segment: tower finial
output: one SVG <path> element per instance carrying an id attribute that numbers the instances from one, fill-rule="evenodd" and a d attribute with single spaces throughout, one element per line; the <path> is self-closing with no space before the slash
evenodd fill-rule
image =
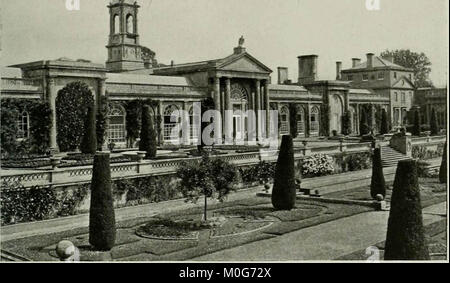
<path id="1" fill-rule="evenodd" d="M 244 36 L 241 36 L 239 40 L 239 47 L 243 47 L 243 46 L 245 42 Z"/>

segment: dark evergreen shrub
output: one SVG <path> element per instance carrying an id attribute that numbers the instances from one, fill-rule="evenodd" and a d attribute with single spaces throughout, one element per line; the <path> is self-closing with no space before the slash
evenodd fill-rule
<path id="1" fill-rule="evenodd" d="M 108 101 L 106 97 L 103 97 L 100 102 L 101 104 L 98 110 L 96 120 L 96 125 L 97 145 L 97 149 L 101 152 L 102 148 L 106 141 L 106 136 L 108 125 L 107 118 L 108 120 Z"/>
<path id="2" fill-rule="evenodd" d="M 367 113 L 364 111 L 362 111 L 361 114 L 360 129 L 359 127 L 360 135 L 362 136 L 366 135 L 370 133 L 370 128 L 368 124 L 368 122 Z"/>
<path id="3" fill-rule="evenodd" d="M 439 131 L 437 120 L 436 114 L 434 109 L 433 107 L 431 114 L 430 123 L 430 127 L 431 135 L 438 135 Z"/>
<path id="4" fill-rule="evenodd" d="M 97 251 L 108 251 L 112 249 L 114 245 L 116 235 L 115 216 L 112 191 L 111 183 L 110 160 L 109 153 L 97 153 L 94 158 L 93 174 L 91 186 L 91 197 L 89 231 L 89 242 Z"/>
<path id="5" fill-rule="evenodd" d="M 297 138 L 298 134 L 298 111 L 297 106 L 294 104 L 289 104 L 289 109 L 290 127 L 290 133 L 293 138 Z"/>
<path id="6" fill-rule="evenodd" d="M 286 135 L 283 136 L 277 163 L 273 189 L 272 192 L 272 203 L 275 209 L 280 210 L 290 210 L 295 207 L 296 195 L 295 172 L 294 156 L 293 145 L 293 141 L 291 136 Z"/>
<path id="7" fill-rule="evenodd" d="M 97 139 L 96 126 L 95 111 L 94 107 L 90 106 L 91 107 L 88 107 L 87 115 L 84 126 L 85 132 L 81 142 L 80 149 L 82 153 L 87 154 L 95 154 L 95 153 L 97 149 Z"/>
<path id="8" fill-rule="evenodd" d="M 417 162 L 413 160 L 406 160 L 398 162 L 391 201 L 390 213 L 389 217 L 384 259 L 387 260 L 428 260 L 430 259 L 425 239 L 422 214 L 422 210 L 420 192 L 418 181 Z"/>
<path id="9" fill-rule="evenodd" d="M 213 110 L 215 106 L 214 101 L 212 98 L 208 97 L 209 98 L 204 99 L 201 104 L 201 117 L 203 117 L 204 113 L 210 110 Z M 199 138 L 201 139 L 200 143 L 197 147 L 199 152 L 202 152 L 204 148 L 206 145 L 201 135 L 204 131 L 206 127 L 211 123 L 209 122 L 204 122 L 202 119 L 201 124 L 201 129 Z"/>
<path id="10" fill-rule="evenodd" d="M 342 130 L 342 134 L 345 135 L 350 135 L 352 132 L 351 125 L 352 127 L 351 118 L 351 113 L 348 111 L 343 115 L 342 119 L 343 125 Z"/>
<path id="11" fill-rule="evenodd" d="M 415 110 L 417 111 L 414 111 L 414 124 L 412 130 L 412 134 L 415 136 L 420 136 L 421 130 L 420 124 L 421 124 L 420 118 L 419 111 Z"/>
<path id="12" fill-rule="evenodd" d="M 61 152 L 74 151 L 79 147 L 82 138 L 85 131 L 84 126 L 88 107 L 94 105 L 94 99 L 92 93 L 87 85 L 81 82 L 74 82 L 69 84 L 58 92 L 56 103 L 57 136 L 58 145 Z"/>
<path id="13" fill-rule="evenodd" d="M 439 173 L 439 179 L 441 184 L 443 184 L 447 182 L 447 142 L 444 147 L 444 154 L 443 152 L 442 160 Z"/>
<path id="14" fill-rule="evenodd" d="M 388 133 L 389 131 L 389 125 L 387 117 L 387 113 L 385 109 L 382 110 L 381 123 L 380 134 L 384 135 Z"/>
<path id="15" fill-rule="evenodd" d="M 139 151 L 146 151 L 146 158 L 151 159 L 155 158 L 157 153 L 157 136 L 154 127 L 154 122 L 153 117 L 150 112 L 150 106 L 144 105 L 142 112 L 142 121 L 141 125 L 142 125 L 140 136 Z"/>
<path id="16" fill-rule="evenodd" d="M 380 194 L 384 197 L 386 196 L 386 187 L 382 164 L 381 155 L 381 149 L 379 148 L 375 148 L 374 151 L 373 159 L 372 174 L 370 192 L 372 198 L 376 200 L 376 196 Z"/>

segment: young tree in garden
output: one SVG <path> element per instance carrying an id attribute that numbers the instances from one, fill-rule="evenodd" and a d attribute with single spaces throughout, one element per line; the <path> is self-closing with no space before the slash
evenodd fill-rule
<path id="1" fill-rule="evenodd" d="M 434 135 L 438 135 L 439 131 L 435 110 L 433 107 L 431 114 L 430 123 L 430 127 L 431 135 L 436 136 Z"/>
<path id="2" fill-rule="evenodd" d="M 372 174 L 370 190 L 371 197 L 376 200 L 377 195 L 382 195 L 384 199 L 386 195 L 386 189 L 385 178 L 384 178 L 382 162 L 381 155 L 381 149 L 379 148 L 375 148 L 374 150 L 373 161 Z"/>
<path id="3" fill-rule="evenodd" d="M 140 137 L 139 151 L 146 151 L 146 158 L 151 159 L 155 158 L 157 153 L 157 138 L 156 133 L 154 127 L 154 121 L 152 116 L 150 112 L 150 106 L 144 104 L 142 112 L 142 119 Z"/>
<path id="4" fill-rule="evenodd" d="M 419 111 L 415 110 L 417 111 L 414 111 L 414 121 L 413 130 L 412 128 L 413 133 L 411 133 L 415 136 L 420 136 L 421 132 L 420 123 L 421 125 Z"/>
<path id="5" fill-rule="evenodd" d="M 275 175 L 273 188 L 272 193 L 272 204 L 276 210 L 290 210 L 295 207 L 296 195 L 295 172 L 294 156 L 293 145 L 293 141 L 291 136 L 286 135 L 283 136 L 278 158 Z"/>
<path id="6" fill-rule="evenodd" d="M 111 183 L 110 158 L 109 153 L 97 153 L 94 158 L 93 173 L 91 187 L 91 200 L 89 218 L 89 242 L 97 251 L 108 251 L 112 249 L 114 245 L 116 236 L 116 231 L 115 216 L 112 192 Z"/>
<path id="7" fill-rule="evenodd" d="M 95 110 L 93 106 L 88 106 L 87 116 L 85 120 L 84 129 L 85 130 L 84 135 L 81 142 L 80 149 L 82 153 L 87 154 L 95 154 L 95 153 L 97 149 L 97 142 L 96 127 Z"/>
<path id="8" fill-rule="evenodd" d="M 289 105 L 289 110 L 290 128 L 290 133 L 291 135 L 294 139 L 297 138 L 298 134 L 298 110 L 296 105 L 292 103 L 290 104 Z"/>
<path id="9" fill-rule="evenodd" d="M 203 195 L 204 199 L 204 211 L 203 220 L 207 221 L 208 217 L 207 214 L 208 198 L 216 198 L 220 201 L 224 201 L 227 195 L 233 190 L 237 180 L 237 172 L 236 167 L 223 160 L 217 159 L 212 162 L 207 153 L 203 153 L 202 160 L 198 162 L 183 163 L 177 170 L 177 176 L 180 180 L 179 186 L 181 191 L 187 202 L 191 202 L 196 203 Z"/>
<path id="10" fill-rule="evenodd" d="M 417 162 L 413 160 L 403 160 L 398 163 L 391 201 L 391 205 L 388 223 L 388 228 L 385 246 L 385 251 L 384 260 L 428 260 L 430 259 L 426 243 L 423 224 L 421 200 L 418 179 Z"/>
<path id="11" fill-rule="evenodd" d="M 447 183 L 447 143 L 445 143 L 444 148 L 444 150 L 441 164 L 439 174 L 439 179 L 441 184 Z"/>
<path id="12" fill-rule="evenodd" d="M 394 63 L 403 67 L 413 69 L 414 73 L 414 83 L 416 87 L 428 87 L 432 86 L 432 81 L 428 78 L 431 71 L 431 63 L 428 57 L 423 53 L 414 52 L 410 50 L 404 49 L 399 50 L 387 50 L 381 53 L 381 57 L 385 59 L 391 56 L 394 60 Z"/>
<path id="13" fill-rule="evenodd" d="M 388 133 L 389 131 L 389 125 L 387 117 L 387 113 L 385 109 L 382 110 L 381 123 L 380 134 L 384 135 Z"/>

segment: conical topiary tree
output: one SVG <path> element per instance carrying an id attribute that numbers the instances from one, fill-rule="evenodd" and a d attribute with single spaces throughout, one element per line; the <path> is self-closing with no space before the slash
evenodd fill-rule
<path id="1" fill-rule="evenodd" d="M 414 121 L 413 130 L 412 128 L 413 133 L 411 133 L 415 136 L 420 136 L 421 132 L 420 125 L 421 124 L 420 120 L 419 111 L 415 110 L 417 111 L 414 111 Z"/>
<path id="2" fill-rule="evenodd" d="M 381 123 L 380 134 L 384 135 L 388 133 L 389 131 L 389 126 L 387 117 L 387 113 L 385 109 L 383 109 L 382 112 L 381 119 Z"/>
<path id="3" fill-rule="evenodd" d="M 439 131 L 436 114 L 434 109 L 433 107 L 431 114 L 430 123 L 430 127 L 431 135 L 436 136 L 434 135 L 438 135 Z"/>
<path id="4" fill-rule="evenodd" d="M 93 106 L 89 106 L 88 108 L 87 115 L 85 121 L 85 132 L 82 139 L 80 146 L 80 149 L 82 153 L 87 154 L 95 154 L 95 153 L 97 149 L 97 144 L 96 121 L 96 114 Z"/>
<path id="5" fill-rule="evenodd" d="M 361 118 L 360 125 L 359 129 L 360 133 L 361 136 L 369 134 L 370 130 L 369 128 L 368 121 L 367 113 L 365 111 L 361 111 Z"/>
<path id="6" fill-rule="evenodd" d="M 379 148 L 375 148 L 373 157 L 372 176 L 370 190 L 371 197 L 375 200 L 377 195 L 382 195 L 384 199 L 386 195 L 386 187 L 381 157 L 381 149 Z"/>
<path id="7" fill-rule="evenodd" d="M 272 203 L 275 209 L 280 210 L 290 210 L 295 207 L 296 193 L 294 162 L 293 140 L 290 135 L 283 136 L 277 163 L 272 194 Z"/>
<path id="8" fill-rule="evenodd" d="M 91 195 L 89 231 L 89 243 L 93 246 L 95 250 L 102 251 L 108 251 L 112 249 L 114 245 L 116 235 L 115 216 L 112 192 L 111 184 L 110 161 L 109 153 L 97 153 L 94 158 L 93 173 L 91 187 Z"/>
<path id="9" fill-rule="evenodd" d="M 420 193 L 418 181 L 417 162 L 413 160 L 403 160 L 398 163 L 398 167 L 396 173 L 391 201 L 391 205 L 389 217 L 384 259 L 387 260 L 430 260 L 427 246 L 425 240 Z"/>
<path id="10" fill-rule="evenodd" d="M 445 143 L 444 147 L 444 151 L 440 168 L 439 175 L 439 179 L 441 184 L 443 184 L 447 182 L 447 143 Z"/>
<path id="11" fill-rule="evenodd" d="M 140 138 L 139 149 L 141 151 L 146 151 L 146 158 L 152 159 L 156 157 L 157 151 L 157 136 L 154 127 L 154 122 L 153 117 L 150 112 L 150 106 L 144 104 L 142 111 L 142 118 Z"/>

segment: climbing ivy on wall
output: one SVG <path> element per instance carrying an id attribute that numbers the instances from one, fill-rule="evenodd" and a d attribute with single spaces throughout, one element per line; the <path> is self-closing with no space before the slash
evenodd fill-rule
<path id="1" fill-rule="evenodd" d="M 87 85 L 81 82 L 74 82 L 69 84 L 58 92 L 58 95 L 56 101 L 57 136 L 57 140 L 60 151 L 64 152 L 71 151 L 75 151 L 79 146 L 85 130 L 84 127 L 84 122 L 86 118 L 88 106 L 94 106 L 94 99 L 92 93 Z"/>
<path id="2" fill-rule="evenodd" d="M 2 156 L 6 156 L 23 155 L 33 153 L 41 154 L 46 153 L 49 148 L 50 135 L 50 131 L 52 124 L 52 112 L 48 102 L 40 100 L 10 99 L 1 99 L 1 138 Z M 17 134 L 18 130 L 17 125 L 17 121 L 20 115 L 26 111 L 29 116 L 29 130 L 30 134 L 29 139 L 23 141 L 19 143 L 17 140 Z"/>

